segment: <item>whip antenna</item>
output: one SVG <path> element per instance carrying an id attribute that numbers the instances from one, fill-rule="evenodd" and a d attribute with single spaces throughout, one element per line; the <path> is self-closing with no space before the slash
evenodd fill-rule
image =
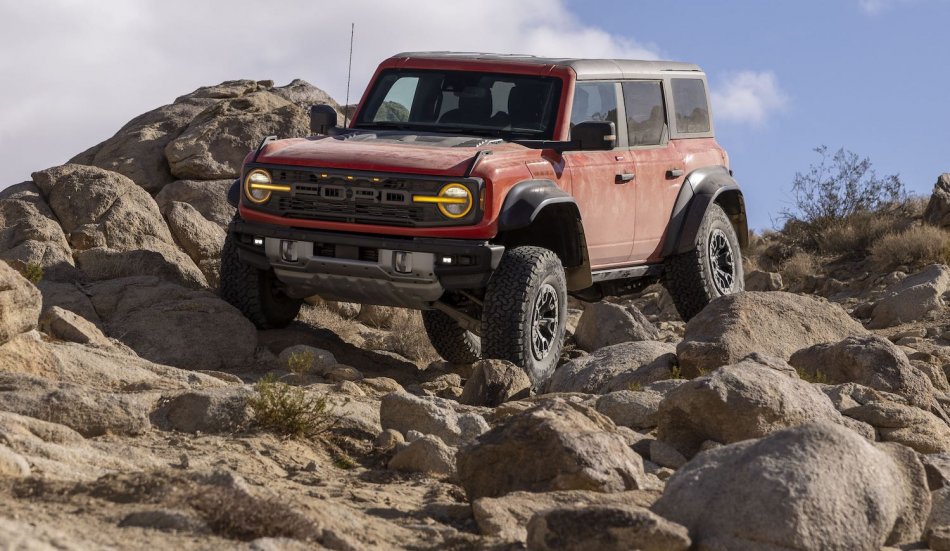
<path id="1" fill-rule="evenodd" d="M 349 55 L 349 59 L 346 90 L 346 97 L 344 107 L 344 128 L 348 127 L 348 114 L 349 100 L 350 84 L 352 68 L 353 40 L 354 37 L 355 23 L 351 23 L 351 31 Z"/>

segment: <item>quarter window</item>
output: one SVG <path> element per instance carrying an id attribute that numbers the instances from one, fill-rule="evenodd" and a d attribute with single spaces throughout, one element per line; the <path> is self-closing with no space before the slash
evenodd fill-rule
<path id="1" fill-rule="evenodd" d="M 629 146 L 658 145 L 664 143 L 667 132 L 667 124 L 661 84 L 659 81 L 625 81 L 622 85 L 629 141 Z"/>
<path id="2" fill-rule="evenodd" d="M 701 79 L 672 79 L 672 88 L 676 118 L 677 131 L 683 133 L 702 133 L 709 132 L 710 128 L 708 105 L 704 83 Z"/>
<path id="3" fill-rule="evenodd" d="M 614 83 L 603 82 L 583 83 L 576 84 L 571 117 L 571 126 L 587 121 L 611 121 L 617 124 L 617 103 L 616 92 Z"/>

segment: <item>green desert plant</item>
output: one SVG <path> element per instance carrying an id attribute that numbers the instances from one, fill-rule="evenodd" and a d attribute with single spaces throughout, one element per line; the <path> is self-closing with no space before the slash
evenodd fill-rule
<path id="1" fill-rule="evenodd" d="M 44 276 L 44 271 L 41 265 L 35 262 L 31 262 L 26 264 L 22 271 L 22 275 L 28 280 L 35 285 L 41 282 Z"/>
<path id="2" fill-rule="evenodd" d="M 313 352 L 308 350 L 293 352 L 289 357 L 287 363 L 287 367 L 290 372 L 299 375 L 306 375 L 310 370 L 315 360 L 315 356 Z"/>
<path id="3" fill-rule="evenodd" d="M 305 389 L 277 381 L 272 375 L 267 375 L 255 384 L 256 395 L 248 399 L 248 403 L 253 413 L 255 426 L 285 436 L 300 438 L 313 437 L 329 429 L 334 425 L 335 419 L 325 395 L 317 397 L 308 395 Z"/>

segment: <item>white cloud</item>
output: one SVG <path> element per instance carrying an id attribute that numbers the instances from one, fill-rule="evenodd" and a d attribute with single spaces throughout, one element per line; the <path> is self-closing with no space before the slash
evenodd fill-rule
<path id="1" fill-rule="evenodd" d="M 447 50 L 513 52 L 556 56 L 658 58 L 657 49 L 582 23 L 561 0 L 483 0 L 475 7 L 439 0 L 316 2 L 309 0 L 284 0 L 280 2 L 183 0 L 121 0 L 24 2 L 0 0 L 0 16 L 5 28 L 0 37 L 0 73 L 5 77 L 0 92 L 1 187 L 27 179 L 31 171 L 54 165 L 108 137 L 131 118 L 198 87 L 236 78 L 272 79 L 281 84 L 300 77 L 320 87 L 342 102 L 345 90 L 350 21 L 357 23 L 350 102 L 356 101 L 378 62 L 396 52 L 411 50 Z"/>
<path id="2" fill-rule="evenodd" d="M 860 9 L 869 15 L 877 15 L 891 8 L 901 5 L 910 3 L 913 0 L 858 0 Z"/>
<path id="3" fill-rule="evenodd" d="M 773 113 L 783 110 L 788 102 L 788 97 L 780 87 L 774 73 L 770 71 L 757 72 L 753 71 L 742 71 L 727 76 L 724 84 L 712 90 L 712 105 L 715 119 L 720 122 L 750 124 L 757 127 L 763 125 Z"/>

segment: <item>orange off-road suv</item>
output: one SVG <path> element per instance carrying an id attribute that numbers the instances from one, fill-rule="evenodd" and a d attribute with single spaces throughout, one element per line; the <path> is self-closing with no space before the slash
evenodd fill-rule
<path id="1" fill-rule="evenodd" d="M 265 139 L 244 161 L 243 174 L 228 194 L 239 213 L 230 227 L 222 258 L 221 294 L 260 328 L 281 327 L 294 319 L 305 297 L 420 309 L 432 345 L 448 362 L 467 363 L 483 357 L 506 359 L 524 368 L 537 386 L 555 370 L 563 344 L 568 295 L 589 301 L 632 292 L 648 283 L 663 281 L 683 318 L 688 320 L 715 297 L 743 290 L 741 250 L 748 238 L 744 201 L 724 151 L 715 140 L 705 75 L 696 65 L 677 62 L 547 58 L 473 53 L 403 53 L 381 63 L 347 128 L 336 127 L 337 115 L 328 105 L 311 108 L 311 138 Z"/>

